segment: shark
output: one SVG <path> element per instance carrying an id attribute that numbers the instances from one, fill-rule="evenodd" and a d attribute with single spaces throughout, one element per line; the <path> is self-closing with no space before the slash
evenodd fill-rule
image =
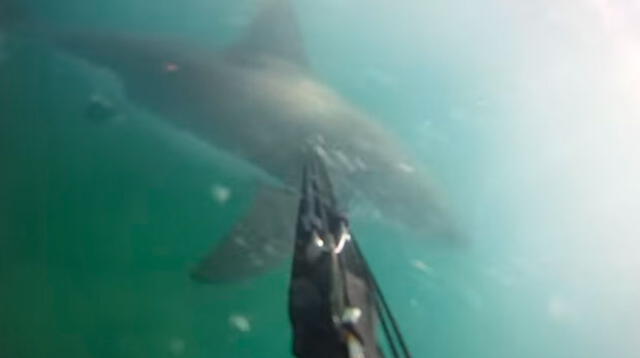
<path id="1" fill-rule="evenodd" d="M 251 164 L 276 179 L 275 183 L 260 183 L 252 205 L 190 273 L 197 281 L 217 283 L 249 278 L 272 269 L 290 257 L 292 252 L 301 170 L 310 153 L 318 155 L 325 161 L 342 201 L 349 202 L 364 200 L 371 204 L 381 216 L 408 228 L 426 240 L 453 240 L 457 237 L 455 225 L 446 201 L 426 168 L 405 145 L 401 139 L 372 116 L 354 105 L 315 75 L 304 49 L 302 35 L 293 4 L 288 0 L 270 0 L 262 3 L 255 17 L 233 43 L 214 52 L 180 43 L 135 36 L 131 34 L 63 30 L 31 20 L 31 25 L 19 27 L 51 44 L 56 48 L 99 67 L 113 71 L 123 84 L 128 100 L 189 131 L 202 140 Z M 27 12 L 10 0 L 0 0 L 1 21 L 13 26 Z"/>

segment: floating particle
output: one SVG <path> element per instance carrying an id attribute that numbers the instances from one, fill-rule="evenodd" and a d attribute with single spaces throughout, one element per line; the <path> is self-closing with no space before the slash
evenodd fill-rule
<path id="1" fill-rule="evenodd" d="M 397 166 L 398 169 L 403 172 L 407 173 L 411 173 L 415 172 L 416 169 L 413 167 L 405 163 L 399 163 Z"/>
<path id="2" fill-rule="evenodd" d="M 181 67 L 177 64 L 173 62 L 165 62 L 163 68 L 165 72 L 175 72 L 179 70 L 180 68 Z"/>
<path id="3" fill-rule="evenodd" d="M 227 187 L 218 184 L 214 184 L 211 188 L 211 193 L 212 197 L 218 204 L 223 205 L 230 199 L 231 195 L 231 190 Z"/>
<path id="4" fill-rule="evenodd" d="M 423 261 L 416 259 L 415 259 L 411 261 L 412 266 L 417 269 L 425 273 L 429 274 L 433 274 L 434 272 L 433 268 L 428 265 Z"/>
<path id="5" fill-rule="evenodd" d="M 168 346 L 169 350 L 172 354 L 176 356 L 180 356 L 184 354 L 186 346 L 186 345 L 185 341 L 181 338 L 177 337 L 174 337 L 169 340 L 169 344 Z"/>
<path id="6" fill-rule="evenodd" d="M 233 314 L 229 316 L 229 324 L 241 332 L 245 333 L 250 331 L 251 329 L 251 325 L 250 321 L 247 316 L 242 315 L 238 314 Z"/>

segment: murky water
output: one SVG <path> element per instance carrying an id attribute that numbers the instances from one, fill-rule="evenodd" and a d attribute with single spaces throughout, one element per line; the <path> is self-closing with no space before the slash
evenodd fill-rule
<path id="1" fill-rule="evenodd" d="M 412 2 L 309 0 L 294 2 L 308 57 L 315 75 L 398 134 L 427 166 L 450 204 L 470 244 L 463 248 L 435 247 L 384 220 L 366 215 L 355 216 L 353 225 L 416 357 L 635 357 L 638 353 L 640 285 L 636 219 L 639 195 L 637 95 L 640 84 L 638 9 L 623 1 L 514 2 L 500 1 Z M 256 170 L 127 99 L 117 75 L 36 40 L 6 30 L 0 39 L 0 357 L 249 357 L 290 356 L 290 328 L 287 313 L 288 264 L 253 279 L 236 284 L 204 285 L 193 282 L 187 273 L 251 205 Z M 233 42 L 250 23 L 261 1 L 68 1 L 63 4 L 31 1 L 45 21 L 76 31 L 96 30 L 175 40 L 215 50 Z M 108 103 L 106 112 L 86 112 L 96 98 Z"/>

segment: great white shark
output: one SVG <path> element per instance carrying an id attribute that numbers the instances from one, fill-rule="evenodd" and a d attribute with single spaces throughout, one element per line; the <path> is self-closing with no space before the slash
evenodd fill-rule
<path id="1" fill-rule="evenodd" d="M 121 79 L 129 100 L 188 130 L 198 137 L 256 166 L 278 180 L 282 185 L 263 185 L 258 191 L 251 208 L 235 225 L 191 273 L 194 278 L 205 282 L 217 282 L 249 277 L 272 268 L 291 255 L 293 248 L 294 219 L 303 164 L 311 151 L 321 156 L 327 164 L 341 196 L 346 201 L 358 197 L 365 198 L 385 217 L 402 224 L 424 238 L 451 239 L 457 236 L 455 226 L 444 201 L 434 186 L 426 168 L 405 148 L 402 141 L 368 114 L 353 105 L 317 77 L 310 68 L 292 4 L 286 0 L 266 1 L 243 35 L 233 44 L 217 52 L 205 51 L 185 45 L 120 34 L 62 30 L 41 22 L 22 20 L 21 26 L 15 26 L 19 18 L 29 18 L 15 1 L 0 0 L 0 21 L 45 40 L 59 49 L 98 66 L 110 69 Z"/>

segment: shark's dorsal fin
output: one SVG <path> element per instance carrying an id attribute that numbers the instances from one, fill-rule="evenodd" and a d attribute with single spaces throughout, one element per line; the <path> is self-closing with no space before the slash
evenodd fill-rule
<path id="1" fill-rule="evenodd" d="M 227 49 L 227 55 L 235 60 L 250 63 L 258 62 L 266 56 L 275 57 L 296 65 L 301 68 L 307 68 L 308 62 L 303 46 L 301 33 L 293 7 L 290 0 L 266 0 L 261 2 L 261 8 L 244 35 L 240 40 Z"/>

